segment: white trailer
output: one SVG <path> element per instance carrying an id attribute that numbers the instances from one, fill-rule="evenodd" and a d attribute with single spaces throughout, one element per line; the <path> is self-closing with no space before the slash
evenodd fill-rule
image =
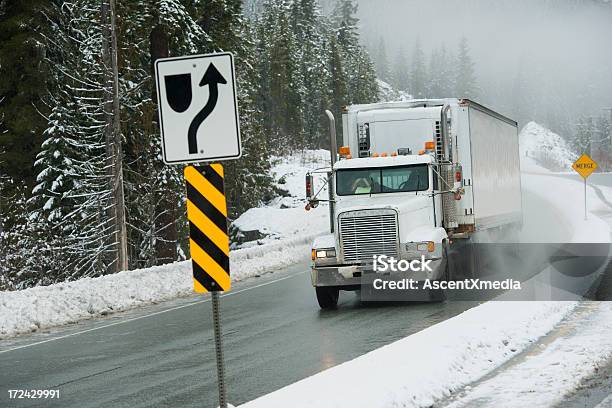
<path id="1" fill-rule="evenodd" d="M 464 99 L 437 99 L 348 106 L 343 115 L 343 145 L 339 150 L 339 162 L 332 153 L 332 171 L 330 175 L 330 221 L 332 233 L 313 242 L 312 284 L 317 290 L 317 297 L 322 308 L 335 307 L 339 290 L 359 289 L 363 275 L 372 273 L 372 258 L 378 254 L 409 260 L 425 255 L 436 265 L 434 273 L 418 275 L 418 279 L 445 279 L 447 275 L 447 254 L 450 243 L 457 239 L 470 239 L 480 231 L 519 226 L 522 222 L 522 211 L 517 122 L 472 101 Z M 310 207 L 317 205 L 318 199 L 307 192 Z M 312 185 L 312 180 L 307 178 L 307 184 Z"/>

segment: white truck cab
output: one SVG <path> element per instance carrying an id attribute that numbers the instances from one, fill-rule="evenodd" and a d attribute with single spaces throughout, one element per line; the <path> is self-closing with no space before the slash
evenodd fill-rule
<path id="1" fill-rule="evenodd" d="M 312 249 L 313 264 L 311 278 L 321 308 L 336 307 L 339 290 L 360 290 L 364 277 L 373 275 L 373 260 L 380 255 L 399 260 L 428 259 L 432 270 L 398 272 L 418 281 L 447 279 L 447 249 L 451 239 L 470 239 L 475 232 L 522 222 L 517 123 L 469 100 L 441 99 L 353 106 L 347 107 L 343 116 L 343 145 L 339 150 L 339 155 L 333 154 L 331 171 L 328 175 L 331 234 L 315 239 Z M 319 200 L 306 188 L 310 206 L 316 206 Z M 307 175 L 307 186 L 312 186 L 312 175 Z M 332 147 L 336 138 L 332 134 Z"/>

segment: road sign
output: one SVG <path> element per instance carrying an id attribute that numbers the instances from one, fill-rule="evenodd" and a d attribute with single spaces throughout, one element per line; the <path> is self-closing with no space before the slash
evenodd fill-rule
<path id="1" fill-rule="evenodd" d="M 587 154 L 583 154 L 580 158 L 573 163 L 572 168 L 581 175 L 585 179 L 589 177 L 598 167 L 597 163 L 590 158 Z"/>
<path id="2" fill-rule="evenodd" d="M 184 171 L 187 193 L 187 211 L 190 235 L 190 249 L 192 258 L 194 289 L 197 293 L 228 291 L 231 285 L 230 279 L 229 256 L 229 238 L 227 234 L 227 210 L 223 179 L 224 178 L 223 167 L 218 163 L 205 166 L 187 166 Z"/>
<path id="3" fill-rule="evenodd" d="M 573 163 L 572 168 L 582 176 L 584 180 L 584 219 L 587 220 L 587 178 L 596 170 L 598 166 L 596 162 L 590 158 L 587 154 L 582 154 L 580 158 Z"/>
<path id="4" fill-rule="evenodd" d="M 159 59 L 155 64 L 160 129 L 162 138 L 163 159 L 166 164 L 175 164 L 238 159 L 241 155 L 241 146 L 233 56 L 229 53 L 201 55 Z"/>

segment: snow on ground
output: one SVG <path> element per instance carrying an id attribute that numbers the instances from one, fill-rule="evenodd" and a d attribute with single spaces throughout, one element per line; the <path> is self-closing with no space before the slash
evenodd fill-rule
<path id="1" fill-rule="evenodd" d="M 570 171 L 572 163 L 576 160 L 577 156 L 572 152 L 563 138 L 550 130 L 534 122 L 530 122 L 524 126 L 519 135 L 519 142 L 521 158 L 530 157 L 539 165 L 553 171 Z"/>
<path id="2" fill-rule="evenodd" d="M 549 344 L 542 343 L 518 361 L 492 378 L 481 383 L 469 390 L 459 399 L 450 404 L 449 408 L 488 406 L 503 406 L 508 408 L 537 407 L 545 407 L 554 406 L 562 401 L 566 394 L 580 385 L 581 380 L 597 374 L 598 366 L 605 364 L 612 355 L 612 302 L 585 302 L 576 308 L 576 312 L 549 338 L 542 339 Z"/>
<path id="3" fill-rule="evenodd" d="M 612 188 L 610 187 L 598 186 L 607 201 L 612 203 Z"/>
<path id="4" fill-rule="evenodd" d="M 97 278 L 86 278 L 75 281 L 11 292 L 0 292 L 0 338 L 73 322 L 84 319 L 171 299 L 192 293 L 192 277 L 191 260 L 167 265 L 118 273 Z M 244 231 L 258 230 L 264 237 L 256 241 L 245 244 L 243 248 L 230 250 L 232 280 L 237 281 L 288 266 L 309 259 L 312 240 L 329 229 L 328 209 L 325 203 L 308 212 L 304 210 L 305 200 L 305 175 L 307 171 L 323 167 L 329 163 L 329 150 L 309 151 L 282 159 L 277 159 L 272 171 L 278 186 L 287 191 L 287 196 L 278 198 L 268 205 L 245 212 L 234 224 Z M 319 177 L 314 185 L 318 189 L 324 185 L 324 177 Z M 323 198 L 327 198 L 327 191 L 323 188 Z"/>
<path id="5" fill-rule="evenodd" d="M 437 400 L 448 397 L 455 390 L 478 379 L 510 359 L 550 330 L 568 313 L 576 306 L 576 302 L 488 302 L 450 319 L 393 343 L 242 405 L 243 408 L 277 408 L 285 407 L 302 408 L 349 407 L 353 408 L 400 407 L 429 407 Z"/>
<path id="6" fill-rule="evenodd" d="M 590 243 L 610 243 L 610 225 L 600 218 L 591 213 L 585 221 L 584 216 L 584 185 L 578 181 L 551 176 L 546 176 L 544 171 L 537 171 L 533 173 L 543 173 L 540 175 L 523 173 L 521 180 L 523 192 L 532 193 L 548 203 L 560 216 L 558 221 L 574 231 L 571 241 L 560 237 L 556 240 L 548 234 L 544 235 L 543 241 L 532 235 L 527 238 L 523 238 L 521 242 L 544 242 L 553 243 L 557 242 Z M 610 210 L 597 195 L 594 189 L 589 187 L 587 191 L 587 211 L 592 212 L 604 210 Z M 535 163 L 532 168 L 537 169 Z"/>
<path id="7" fill-rule="evenodd" d="M 612 394 L 611 394 L 598 404 L 595 408 L 608 408 L 612 407 Z"/>
<path id="8" fill-rule="evenodd" d="M 521 172 L 526 173 L 552 174 L 552 172 L 545 168 L 538 165 L 534 158 L 522 155 L 520 156 L 520 160 Z"/>
<path id="9" fill-rule="evenodd" d="M 380 97 L 382 102 L 395 102 L 412 100 L 414 98 L 408 92 L 397 90 L 391 85 L 388 83 L 379 79 L 377 79 Z"/>
<path id="10" fill-rule="evenodd" d="M 93 317 L 130 309 L 136 307 L 168 300 L 193 293 L 191 260 L 166 265 L 130 271 L 94 278 L 85 278 L 74 281 L 10 292 L 0 292 L 0 339 L 49 327 L 66 324 Z M 230 258 L 232 280 L 237 281 L 265 273 L 309 259 L 311 242 L 317 234 L 288 238 L 264 245 L 230 251 Z"/>
<path id="11" fill-rule="evenodd" d="M 257 242 L 245 244 L 247 246 L 272 242 L 290 237 L 311 236 L 325 233 L 329 228 L 329 219 L 327 203 L 323 203 L 318 207 L 309 211 L 305 211 L 305 177 L 308 172 L 318 169 L 323 169 L 329 166 L 330 154 L 328 150 L 317 150 L 313 151 L 307 151 L 287 157 L 272 159 L 275 164 L 272 169 L 272 174 L 276 182 L 277 187 L 287 192 L 287 196 L 274 199 L 269 205 L 250 209 L 233 222 L 233 226 L 237 228 L 245 235 L 256 232 Z M 315 176 L 315 192 L 321 190 L 321 198 L 328 199 L 327 187 L 324 183 L 324 173 Z"/>

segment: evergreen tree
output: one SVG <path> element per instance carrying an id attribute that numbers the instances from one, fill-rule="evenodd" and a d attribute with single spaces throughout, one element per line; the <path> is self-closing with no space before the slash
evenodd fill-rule
<path id="1" fill-rule="evenodd" d="M 390 68 L 389 60 L 388 60 L 385 42 L 383 37 L 380 37 L 379 43 L 377 48 L 376 59 L 375 64 L 377 73 L 379 78 L 388 83 L 396 84 L 396 79 L 393 74 Z"/>
<path id="2" fill-rule="evenodd" d="M 359 42 L 358 21 L 355 16 L 356 6 L 353 0 L 341 0 L 336 3 L 330 22 L 323 18 L 315 0 L 265 1 L 262 13 L 256 21 L 256 66 L 260 81 L 259 91 L 255 99 L 256 103 L 263 115 L 263 123 L 271 145 L 276 146 L 275 153 L 282 153 L 285 148 L 328 147 L 327 122 L 324 111 L 330 107 L 338 112 L 340 108 L 351 103 L 378 101 L 378 90 L 374 68 L 366 52 Z"/>
<path id="3" fill-rule="evenodd" d="M 26 189 L 19 185 L 9 176 L 4 173 L 0 172 L 0 291 L 7 290 L 11 290 L 19 288 L 19 282 L 28 280 L 27 274 L 23 274 L 23 262 L 25 258 L 21 255 L 24 250 L 26 241 L 29 235 L 26 230 L 26 226 L 28 225 L 24 193 Z M 4 150 L 0 149 L 0 165 L 4 164 Z M 2 123 L 3 116 L 0 112 L 0 126 Z"/>
<path id="4" fill-rule="evenodd" d="M 452 70 L 454 57 L 448 53 L 446 46 L 444 44 L 438 49 L 432 50 L 429 63 L 428 76 L 426 91 L 428 97 L 437 98 L 446 98 L 455 96 L 453 87 L 454 83 L 453 72 Z"/>
<path id="5" fill-rule="evenodd" d="M 532 115 L 534 102 L 532 99 L 531 85 L 528 79 L 526 68 L 529 64 L 526 60 L 524 55 L 522 55 L 519 60 L 518 72 L 516 74 L 512 82 L 512 86 L 509 92 L 511 96 L 512 105 L 510 109 L 513 114 L 513 118 L 524 125 L 534 118 Z"/>
<path id="6" fill-rule="evenodd" d="M 242 154 L 241 160 L 225 162 L 225 189 L 228 200 L 228 216 L 233 220 L 245 211 L 271 198 L 271 180 L 269 175 L 270 165 L 268 143 L 263 124 L 264 117 L 256 107 L 256 97 L 260 95 L 259 80 L 256 69 L 256 43 L 250 39 L 256 34 L 254 30 L 242 17 L 242 0 L 218 1 L 201 0 L 195 14 L 200 16 L 197 21 L 206 32 L 214 46 L 224 50 L 232 50 L 235 55 L 238 87 L 239 111 L 241 124 Z M 314 18 L 315 4 L 311 2 L 302 8 L 304 18 Z"/>
<path id="7" fill-rule="evenodd" d="M 379 92 L 376 80 L 376 71 L 374 65 L 371 61 L 364 47 L 359 43 L 358 20 L 355 15 L 357 11 L 357 4 L 352 0 L 339 0 L 336 4 L 334 11 L 333 19 L 335 22 L 335 26 L 338 51 L 341 62 L 341 67 L 346 77 L 347 95 L 347 99 L 344 105 L 359 103 L 371 103 L 379 100 Z M 331 57 L 334 58 L 333 51 Z"/>
<path id="8" fill-rule="evenodd" d="M 29 256 L 36 255 L 33 243 L 35 236 L 32 230 L 34 225 L 28 220 L 26 200 L 27 188 L 7 176 L 0 175 L 0 290 L 14 290 L 26 288 L 37 282 L 37 277 L 32 275 L 25 265 Z"/>
<path id="9" fill-rule="evenodd" d="M 443 81 L 440 64 L 440 56 L 439 52 L 435 49 L 433 49 L 430 56 L 427 76 L 428 78 L 426 86 L 426 93 L 429 97 L 433 98 L 437 98 L 441 97 L 442 93 L 442 81 Z"/>
<path id="10" fill-rule="evenodd" d="M 403 46 L 399 51 L 396 58 L 393 71 L 393 78 L 394 80 L 393 85 L 398 89 L 403 91 L 407 91 L 410 86 L 410 68 L 408 64 Z"/>
<path id="11" fill-rule="evenodd" d="M 410 75 L 410 91 L 414 98 L 419 99 L 426 97 L 427 74 L 425 64 L 425 55 L 419 39 L 416 40 L 412 57 L 412 67 Z"/>
<path id="12" fill-rule="evenodd" d="M 612 164 L 612 118 L 606 115 L 600 115 L 597 119 L 595 125 L 593 141 L 593 158 L 599 165 L 602 170 L 608 170 Z"/>
<path id="13" fill-rule="evenodd" d="M 579 155 L 584 154 L 591 155 L 591 149 L 594 132 L 595 131 L 593 119 L 592 117 L 587 117 L 584 116 L 580 117 L 576 126 L 575 134 L 570 143 L 574 151 Z"/>
<path id="14" fill-rule="evenodd" d="M 294 29 L 297 43 L 302 45 L 297 49 L 297 67 L 301 85 L 299 90 L 303 112 L 303 118 L 304 128 L 301 137 L 297 141 L 300 148 L 308 147 L 312 148 L 319 146 L 327 133 L 326 129 L 324 112 L 328 101 L 328 93 L 327 80 L 329 74 L 326 37 L 329 30 L 329 26 L 322 16 L 315 0 L 295 0 L 291 7 L 292 23 Z"/>
<path id="15" fill-rule="evenodd" d="M 29 220 L 38 228 L 36 257 L 28 259 L 28 268 L 37 279 L 36 284 L 48 284 L 56 281 L 103 274 L 116 259 L 116 244 L 112 238 L 113 232 L 108 221 L 110 186 L 107 169 L 108 147 L 105 142 L 104 133 L 106 92 L 105 88 L 106 68 L 99 62 L 104 39 L 98 4 L 90 0 L 82 0 L 67 4 L 56 4 L 52 13 L 53 23 L 46 39 L 49 51 L 48 56 L 56 87 L 49 96 L 53 108 L 35 165 L 39 172 L 29 205 L 31 209 Z"/>
<path id="16" fill-rule="evenodd" d="M 48 67 L 44 62 L 45 47 L 39 32 L 39 27 L 46 22 L 45 14 L 49 13 L 50 2 L 46 0 L 31 0 L 27 1 L 0 1 L 0 98 L 2 105 L 3 122 L 0 126 L 0 146 L 5 152 L 3 164 L 0 164 L 0 173 L 7 175 L 31 188 L 34 184 L 35 172 L 33 165 L 37 149 L 42 141 L 42 134 L 46 125 L 44 117 L 39 113 L 48 114 L 48 109 L 44 103 L 49 76 Z"/>
<path id="17" fill-rule="evenodd" d="M 446 44 L 442 44 L 438 52 L 438 62 L 439 88 L 440 97 L 451 97 L 456 96 L 454 90 L 453 66 L 456 59 L 454 53 L 448 50 Z"/>
<path id="18" fill-rule="evenodd" d="M 156 92 L 153 67 L 158 58 L 214 51 L 210 37 L 194 19 L 199 2 L 191 2 L 188 7 L 180 0 L 142 0 L 122 3 L 120 16 L 128 16 L 119 20 L 120 33 L 120 60 L 122 67 L 120 74 L 123 104 L 122 114 L 125 118 L 121 131 L 125 136 L 125 176 L 128 228 L 129 253 L 132 267 L 147 267 L 186 258 L 188 251 L 184 185 L 181 166 L 166 166 L 161 159 L 161 148 L 157 119 Z M 211 3 L 210 10 L 212 17 L 222 19 Z M 142 47 L 134 47 L 130 44 L 146 44 Z"/>
<path id="19" fill-rule="evenodd" d="M 267 127 L 272 144 L 289 148 L 294 146 L 294 137 L 299 136 L 303 128 L 303 119 L 300 102 L 301 96 L 299 91 L 303 85 L 297 67 L 297 61 L 296 57 L 299 46 L 291 23 L 290 8 L 290 3 L 285 1 L 280 2 L 270 1 L 265 3 L 260 26 L 258 31 L 260 47 L 264 53 L 260 59 L 264 61 L 260 71 L 267 71 L 268 76 L 262 78 L 262 90 L 261 95 L 264 99 L 263 105 L 269 112 L 267 116 Z"/>
<path id="20" fill-rule="evenodd" d="M 358 20 L 356 16 L 358 8 L 357 4 L 352 0 L 337 0 L 333 13 L 333 20 L 336 32 L 337 42 L 340 49 L 346 52 L 355 51 L 359 48 Z"/>
<path id="21" fill-rule="evenodd" d="M 336 118 L 341 118 L 341 108 L 346 105 L 349 98 L 348 89 L 348 85 L 340 49 L 334 36 L 330 39 L 331 45 L 331 54 L 330 67 L 331 75 L 330 79 L 331 101 L 332 111 Z M 336 120 L 336 135 L 338 139 L 337 142 L 340 141 L 341 129 L 341 121 Z"/>
<path id="22" fill-rule="evenodd" d="M 374 65 L 371 61 L 365 49 L 360 47 L 359 52 L 353 60 L 354 64 L 351 72 L 355 74 L 350 76 L 350 90 L 353 92 L 349 92 L 351 103 L 358 104 L 364 104 L 376 102 L 380 100 L 379 89 Z"/>
<path id="23" fill-rule="evenodd" d="M 478 97 L 479 92 L 476 79 L 474 64 L 470 55 L 468 42 L 466 37 L 462 37 L 460 41 L 457 56 L 455 76 L 455 92 L 457 97 L 474 99 Z"/>

